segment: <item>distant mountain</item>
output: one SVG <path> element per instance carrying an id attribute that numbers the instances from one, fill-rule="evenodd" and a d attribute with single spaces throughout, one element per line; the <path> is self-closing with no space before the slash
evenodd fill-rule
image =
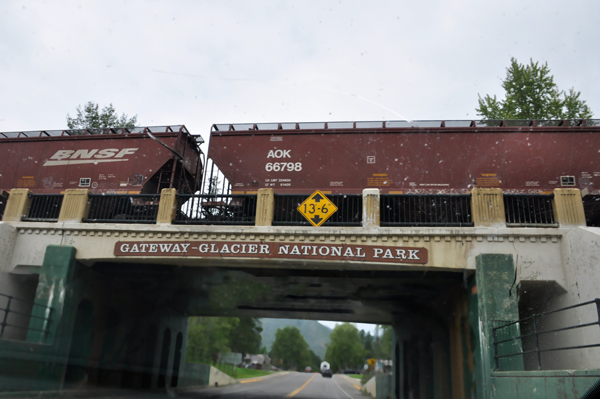
<path id="1" fill-rule="evenodd" d="M 326 346 L 329 342 L 329 337 L 332 330 L 316 321 L 312 320 L 278 319 L 266 319 L 261 319 L 263 330 L 261 335 L 262 339 L 262 343 L 270 352 L 271 346 L 275 339 L 275 334 L 277 330 L 288 326 L 294 326 L 298 328 L 312 351 L 322 359 L 324 358 L 326 350 Z"/>

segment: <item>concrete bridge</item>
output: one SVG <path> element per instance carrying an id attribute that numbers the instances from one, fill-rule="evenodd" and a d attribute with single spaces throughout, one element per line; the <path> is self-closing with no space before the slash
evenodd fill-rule
<path id="1" fill-rule="evenodd" d="M 310 319 L 391 324 L 394 328 L 392 398 L 541 397 L 581 397 L 600 377 L 600 353 L 593 345 L 600 342 L 597 303 L 550 314 L 544 313 L 592 301 L 598 296 L 600 229 L 586 226 L 581 193 L 575 189 L 556 189 L 551 197 L 552 220 L 547 225 L 536 223 L 507 224 L 505 200 L 501 189 L 474 189 L 469 199 L 471 226 L 381 227 L 380 195 L 376 188 L 363 191 L 361 225 L 353 227 L 326 226 L 316 227 L 272 225 L 276 213 L 273 189 L 258 189 L 253 225 L 173 224 L 182 208 L 175 190 L 165 189 L 157 200 L 158 208 L 151 224 L 89 222 L 90 203 L 87 190 L 66 190 L 55 222 L 30 219 L 32 197 L 27 189 L 13 189 L 0 224 L 0 291 L 4 307 L 0 352 L 5 361 L 0 362 L 0 386 L 3 391 L 54 390 L 83 385 L 134 388 L 180 387 L 198 384 L 199 379 L 185 363 L 188 316 L 241 316 Z M 563 349 L 577 346 L 590 346 L 585 349 Z"/>

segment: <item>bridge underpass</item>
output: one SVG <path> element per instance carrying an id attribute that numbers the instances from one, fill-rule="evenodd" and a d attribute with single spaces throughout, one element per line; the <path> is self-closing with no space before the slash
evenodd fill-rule
<path id="1" fill-rule="evenodd" d="M 370 225 L 354 228 L 318 228 L 275 226 L 178 226 L 167 223 L 152 225 L 83 223 L 79 220 L 66 220 L 55 223 L 10 221 L 0 224 L 4 276 L 1 282 L 4 293 L 36 301 L 24 332 L 7 329 L 1 356 L 12 360 L 1 364 L 3 390 L 54 390 L 78 384 L 142 389 L 194 385 L 184 362 L 188 316 L 239 316 L 291 318 L 378 323 L 394 325 L 393 397 L 488 397 L 507 397 L 492 387 L 527 390 L 560 385 L 559 380 L 569 378 L 571 392 L 583 392 L 598 379 L 596 352 L 559 357 L 545 354 L 541 373 L 520 358 L 494 359 L 506 351 L 494 348 L 492 326 L 518 320 L 525 311 L 537 313 L 579 303 L 595 295 L 595 256 L 600 242 L 597 229 L 581 227 L 581 219 L 573 221 L 559 219 L 560 227 L 511 228 L 496 221 L 463 228 L 425 227 L 396 229 Z M 573 341 L 593 343 L 594 333 L 564 337 L 564 347 Z M 535 297 L 545 298 L 543 303 L 528 300 Z"/>

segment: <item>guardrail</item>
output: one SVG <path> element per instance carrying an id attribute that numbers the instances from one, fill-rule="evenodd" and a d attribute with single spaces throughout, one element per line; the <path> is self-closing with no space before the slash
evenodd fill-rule
<path id="1" fill-rule="evenodd" d="M 254 225 L 256 219 L 257 195 L 233 194 L 221 194 L 197 195 L 177 194 L 177 211 L 173 223 L 176 224 L 210 224 L 233 225 Z"/>
<path id="2" fill-rule="evenodd" d="M 50 324 L 52 321 L 52 316 L 53 308 L 30 301 L 23 300 L 10 295 L 0 294 L 0 297 L 6 298 L 6 304 L 4 307 L 0 307 L 0 312 L 3 312 L 2 321 L 0 324 L 0 338 L 4 338 L 4 335 L 7 328 L 13 328 L 22 330 L 33 331 L 44 333 L 46 337 L 49 332 Z M 45 317 L 36 316 L 30 313 L 25 313 L 11 309 L 11 305 L 13 305 L 14 301 L 17 301 L 39 307 L 46 308 L 48 311 Z M 45 321 L 45 328 L 41 330 L 29 327 L 29 320 L 32 318 L 37 318 Z M 15 324 L 9 322 L 9 318 L 11 314 L 20 316 L 27 319 L 23 323 Z"/>
<path id="3" fill-rule="evenodd" d="M 58 221 L 58 219 L 64 196 L 63 194 L 35 194 L 31 193 L 29 196 L 31 201 L 27 216 L 22 218 L 23 221 L 33 221 L 54 222 Z"/>
<path id="4" fill-rule="evenodd" d="M 559 227 L 554 218 L 554 213 L 552 201 L 555 195 L 551 194 L 545 195 L 541 194 L 503 194 L 506 222 L 507 226 L 512 227 Z"/>
<path id="5" fill-rule="evenodd" d="M 537 364 L 538 370 L 542 370 L 542 361 L 541 354 L 547 352 L 573 350 L 600 347 L 600 342 L 593 344 L 546 348 L 541 348 L 540 341 L 540 336 L 546 334 L 555 334 L 559 332 L 567 331 L 594 326 L 600 326 L 600 298 L 594 300 L 552 311 L 539 313 L 519 320 L 497 326 L 492 328 L 494 354 L 494 358 L 496 370 L 500 371 L 500 360 L 506 358 L 518 356 L 524 356 L 528 354 L 535 354 L 537 359 Z M 546 330 L 538 330 L 540 319 L 557 313 L 594 304 L 596 308 L 595 314 L 598 318 L 596 321 Z M 523 350 L 525 338 L 531 338 L 534 343 L 534 349 L 528 350 Z M 521 335 L 519 331 L 526 325 L 532 332 Z M 510 351 L 511 347 L 519 349 L 514 353 Z"/>
<path id="6" fill-rule="evenodd" d="M 83 222 L 92 223 L 125 223 L 154 224 L 156 221 L 160 199 L 160 194 L 89 194 L 88 198 L 90 203 L 88 216 L 83 218 Z"/>
<path id="7" fill-rule="evenodd" d="M 415 227 L 438 226 L 447 226 L 454 227 L 473 226 L 471 207 L 471 194 L 451 195 L 434 195 L 406 194 L 404 195 L 381 195 L 380 214 L 381 226 L 398 226 Z"/>
<path id="8" fill-rule="evenodd" d="M 327 197 L 338 209 L 327 221 L 323 223 L 323 226 L 361 226 L 362 222 L 362 195 L 329 194 Z M 308 195 L 284 194 L 275 194 L 273 225 L 302 226 L 308 226 L 312 225 L 297 211 L 298 206 L 307 199 Z"/>

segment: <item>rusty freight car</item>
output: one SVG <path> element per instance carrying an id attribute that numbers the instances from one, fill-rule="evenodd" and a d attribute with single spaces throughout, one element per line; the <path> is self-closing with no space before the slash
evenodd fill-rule
<path id="1" fill-rule="evenodd" d="M 92 194 L 154 194 L 165 188 L 175 188 L 181 193 L 193 193 L 200 189 L 202 170 L 202 153 L 199 146 L 203 141 L 201 137 L 191 135 L 183 125 L 176 126 L 142 127 L 127 129 L 51 130 L 27 132 L 0 132 L 0 151 L 2 158 L 0 165 L 0 190 L 9 191 L 14 188 L 27 188 L 37 194 L 58 194 L 72 188 L 88 188 Z"/>
<path id="2" fill-rule="evenodd" d="M 331 194 L 360 194 L 364 188 L 379 188 L 382 194 L 467 194 L 475 187 L 498 187 L 508 194 L 550 194 L 554 188 L 579 188 L 585 196 L 586 212 L 591 213 L 600 195 L 600 124 L 598 120 L 562 121 L 417 121 L 240 124 L 216 124 L 212 127 L 208 157 L 229 182 L 233 193 L 253 193 L 260 188 L 273 188 L 276 194 L 307 194 L 319 189 Z"/>

